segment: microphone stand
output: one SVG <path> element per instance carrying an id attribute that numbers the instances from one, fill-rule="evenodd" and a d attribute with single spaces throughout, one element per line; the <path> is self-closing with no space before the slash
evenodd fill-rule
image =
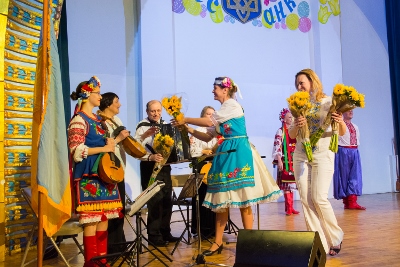
<path id="1" fill-rule="evenodd" d="M 230 265 L 220 264 L 211 262 L 207 262 L 205 261 L 205 257 L 202 253 L 201 249 L 201 245 L 202 237 L 201 239 L 200 217 L 200 210 L 198 186 L 199 172 L 198 167 L 198 163 L 205 159 L 206 158 L 215 156 L 229 153 L 236 152 L 236 149 L 232 149 L 234 150 L 229 150 L 225 152 L 222 152 L 196 158 L 192 158 L 192 164 L 194 171 L 196 182 L 196 211 L 197 225 L 198 245 L 197 249 L 198 253 L 197 256 L 193 256 L 192 259 L 196 261 L 188 266 L 193 266 L 201 264 L 210 265 L 229 267 L 231 267 Z"/>

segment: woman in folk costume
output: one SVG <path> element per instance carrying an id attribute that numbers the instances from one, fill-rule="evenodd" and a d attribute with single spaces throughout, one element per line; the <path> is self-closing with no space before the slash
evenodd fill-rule
<path id="1" fill-rule="evenodd" d="M 105 137 L 105 131 L 102 127 L 101 123 L 101 118 L 93 113 L 93 109 L 99 106 L 101 98 L 100 89 L 100 82 L 98 78 L 94 76 L 89 79 L 91 80 L 80 83 L 76 89 L 71 95 L 71 100 L 78 100 L 74 115 L 71 120 L 68 129 L 68 144 L 74 163 L 73 171 L 75 198 L 76 198 L 76 212 L 80 215 L 79 221 L 84 227 L 83 239 L 84 247 L 85 267 L 98 266 L 89 260 L 97 256 L 101 256 L 107 254 L 107 234 L 108 219 L 118 218 L 122 207 L 119 192 L 116 185 L 104 183 L 99 177 L 97 173 L 97 160 L 100 154 L 115 151 L 115 143 L 114 139 Z"/>
<path id="2" fill-rule="evenodd" d="M 293 169 L 293 153 L 295 149 L 296 143 L 296 139 L 291 139 L 288 133 L 288 129 L 292 122 L 292 116 L 289 109 L 285 108 L 279 113 L 279 118 L 282 123 L 282 127 L 278 129 L 278 130 L 275 136 L 273 152 L 273 164 L 278 166 L 277 175 L 277 183 L 280 189 L 284 191 L 285 205 L 285 209 L 286 215 L 298 214 L 300 213 L 293 208 L 293 190 L 297 190 Z"/>
<path id="3" fill-rule="evenodd" d="M 228 220 L 228 211 L 231 207 L 240 209 L 243 225 L 245 229 L 252 229 L 253 225 L 253 215 L 251 206 L 259 203 L 263 203 L 275 200 L 281 195 L 281 191 L 268 171 L 259 154 L 249 142 L 246 130 L 244 113 L 242 107 L 233 97 L 238 90 L 237 85 L 228 77 L 219 77 L 215 79 L 213 91 L 214 99 L 218 101 L 222 104 L 220 110 L 214 112 L 211 118 L 184 118 L 180 121 L 172 120 L 173 125 L 183 127 L 186 123 L 200 126 L 209 127 L 206 133 L 197 131 L 192 128 L 187 126 L 188 132 L 197 138 L 207 142 L 211 140 L 219 134 L 223 136 L 222 142 L 219 146 L 216 152 L 217 154 L 214 158 L 207 178 L 208 186 L 206 196 L 202 206 L 208 207 L 216 213 L 216 222 L 215 241 L 209 249 L 203 252 L 203 255 L 208 256 L 212 255 L 216 252 L 221 253 L 223 246 L 222 238 L 225 226 Z"/>

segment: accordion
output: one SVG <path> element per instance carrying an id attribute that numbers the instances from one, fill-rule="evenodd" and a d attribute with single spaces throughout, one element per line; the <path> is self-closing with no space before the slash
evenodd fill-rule
<path id="1" fill-rule="evenodd" d="M 170 124 L 161 124 L 160 126 L 160 130 L 161 134 L 165 135 L 167 134 L 172 138 L 174 139 L 174 146 L 172 150 L 171 154 L 167 161 L 167 163 L 179 162 L 191 159 L 190 154 L 190 143 L 186 140 L 189 140 L 188 136 L 184 137 L 182 133 L 176 128 L 174 127 Z"/>
<path id="2" fill-rule="evenodd" d="M 166 162 L 169 163 L 180 162 L 190 160 L 191 156 L 190 155 L 190 144 L 188 136 L 184 137 L 182 133 L 178 129 L 174 127 L 170 124 L 142 122 L 142 123 L 138 124 L 137 129 L 142 126 L 154 126 L 159 128 L 162 135 L 168 135 L 174 139 L 174 145 L 171 152 L 170 156 Z"/>

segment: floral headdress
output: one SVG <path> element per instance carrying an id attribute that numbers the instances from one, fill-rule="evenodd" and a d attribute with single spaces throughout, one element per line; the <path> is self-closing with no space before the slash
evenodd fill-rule
<path id="1" fill-rule="evenodd" d="M 234 83 L 234 82 L 231 78 L 227 77 L 217 77 L 219 78 L 215 78 L 214 85 L 216 85 L 220 86 L 224 88 L 227 88 L 232 89 L 232 86 L 235 85 L 237 89 L 238 95 L 239 93 L 240 98 L 242 98 L 242 96 L 238 85 Z"/>
<path id="2" fill-rule="evenodd" d="M 283 108 L 279 115 L 279 120 L 282 122 L 284 122 L 285 117 L 287 113 L 290 113 L 290 110 L 286 108 Z"/>
<path id="3" fill-rule="evenodd" d="M 100 87 L 101 86 L 101 82 L 100 81 L 96 76 L 92 76 L 87 83 L 82 86 L 81 88 L 81 92 L 79 93 L 78 102 L 75 108 L 75 114 L 82 109 L 81 108 L 82 103 L 86 102 L 91 93 L 95 87 L 99 86 Z"/>
<path id="4" fill-rule="evenodd" d="M 89 97 L 91 92 L 92 92 L 94 88 L 98 86 L 100 87 L 101 85 L 101 83 L 99 79 L 95 76 L 94 76 L 90 78 L 88 82 L 81 87 L 81 93 L 79 94 L 79 98 L 85 99 L 82 101 L 85 102 L 84 100 L 85 100 Z"/>

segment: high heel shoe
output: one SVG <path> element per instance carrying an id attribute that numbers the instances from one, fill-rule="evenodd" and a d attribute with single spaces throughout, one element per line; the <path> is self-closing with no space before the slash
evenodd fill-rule
<path id="1" fill-rule="evenodd" d="M 205 250 L 202 254 L 205 256 L 210 256 L 214 254 L 216 252 L 218 253 L 216 254 L 221 254 L 221 253 L 223 249 L 223 244 L 219 245 L 218 244 L 214 242 L 214 245 L 215 243 L 218 247 L 217 249 L 213 251 L 209 250 Z"/>
<path id="2" fill-rule="evenodd" d="M 329 253 L 330 256 L 334 256 L 338 255 L 342 247 L 342 242 L 341 242 L 338 248 L 331 247 Z"/>

